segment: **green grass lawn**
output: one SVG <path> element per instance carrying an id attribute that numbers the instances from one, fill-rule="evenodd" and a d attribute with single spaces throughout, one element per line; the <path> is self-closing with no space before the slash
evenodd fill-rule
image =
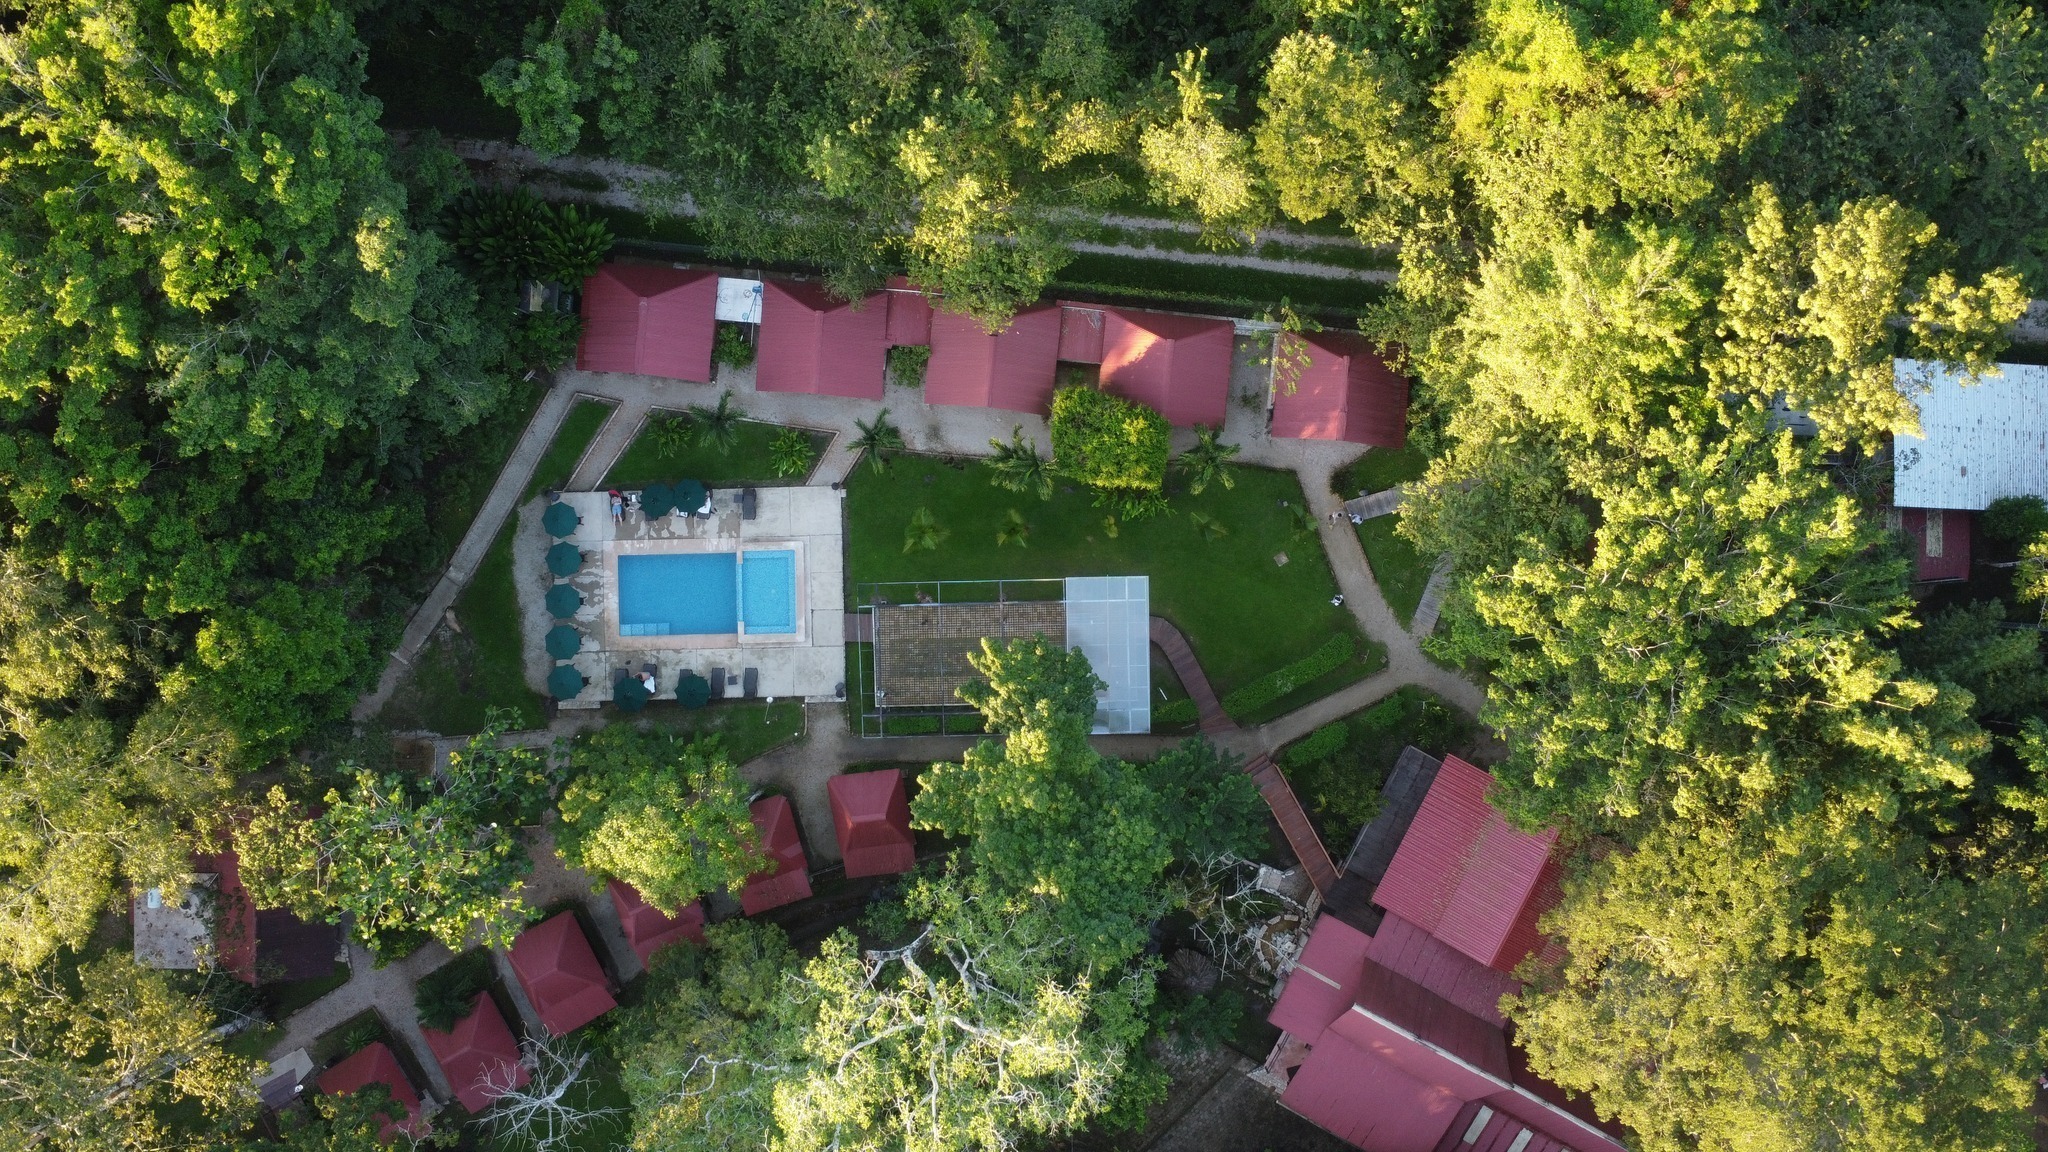
<path id="1" fill-rule="evenodd" d="M 446 735 L 470 734 L 481 730 L 492 707 L 511 710 L 515 729 L 537 727 L 544 721 L 543 701 L 524 682 L 519 615 L 511 561 L 511 546 L 516 524 L 508 521 L 453 608 L 463 631 L 452 636 L 442 632 L 423 649 L 411 672 L 384 709 L 381 720 L 394 730 L 427 730 Z"/>
<path id="2" fill-rule="evenodd" d="M 1213 485 L 1200 496 L 1175 495 L 1169 513 L 1121 526 L 1113 537 L 1087 492 L 1060 490 L 1048 501 L 995 488 L 984 465 L 906 455 L 879 475 L 864 466 L 848 481 L 849 582 L 1015 579 L 1077 575 L 1150 575 L 1152 611 L 1173 620 L 1187 636 L 1219 696 L 1312 652 L 1334 631 L 1357 631 L 1349 613 L 1328 603 L 1337 589 L 1316 536 L 1298 532 L 1283 502 L 1304 503 L 1297 479 L 1289 472 L 1238 467 L 1234 490 Z M 928 507 L 947 536 L 935 551 L 903 552 L 905 529 L 917 508 Z M 1012 507 L 1031 525 L 1027 547 L 998 547 L 994 536 Z M 1206 540 L 1189 519 L 1191 510 L 1213 517 L 1229 531 L 1221 539 Z M 1369 661 L 1358 659 L 1342 670 L 1346 683 L 1369 673 Z M 1290 562 L 1280 567 L 1273 558 L 1283 551 Z M 1359 636 L 1361 655 L 1374 650 Z"/>
<path id="3" fill-rule="evenodd" d="M 657 446 L 652 419 L 605 476 L 604 486 L 626 488 L 689 477 L 713 487 L 802 483 L 804 477 L 777 477 L 772 462 L 769 445 L 784 426 L 753 421 L 739 421 L 733 447 L 725 452 L 696 441 L 674 455 L 664 455 Z M 828 433 L 810 433 L 813 450 L 821 456 L 831 438 Z"/>
<path id="4" fill-rule="evenodd" d="M 759 701 L 718 703 L 690 711 L 673 702 L 652 701 L 641 714 L 648 722 L 688 736 L 718 736 L 730 759 L 736 766 L 800 737 L 804 730 L 804 712 L 801 700 L 779 700 L 771 704 Z"/>
<path id="5" fill-rule="evenodd" d="M 577 1041 L 590 1047 L 591 1060 L 578 1084 L 569 1089 L 568 1097 L 581 1107 L 592 1111 L 610 1110 L 585 1129 L 557 1145 L 561 1152 L 610 1152 L 627 1146 L 632 1127 L 632 1104 L 624 1089 L 618 1063 L 602 1035 Z M 499 1136 L 488 1122 L 480 1119 L 470 1126 L 476 1137 L 475 1146 L 489 1152 L 529 1152 L 537 1146 L 535 1140 Z"/>
<path id="6" fill-rule="evenodd" d="M 521 501 L 530 499 L 549 488 L 558 488 L 567 484 L 581 458 L 612 412 L 612 404 L 591 400 L 578 400 L 565 416 L 552 443 L 537 465 Z"/>
<path id="7" fill-rule="evenodd" d="M 1409 624 L 1429 579 L 1434 561 L 1418 554 L 1413 545 L 1397 534 L 1399 514 L 1395 513 L 1364 521 L 1356 530 L 1374 578 L 1387 602 L 1404 627 Z"/>
<path id="8" fill-rule="evenodd" d="M 1409 447 L 1397 450 L 1372 448 L 1333 476 L 1332 485 L 1336 494 L 1343 499 L 1354 499 L 1362 492 L 1376 492 L 1418 479 L 1424 474 L 1429 461 L 1419 450 Z"/>

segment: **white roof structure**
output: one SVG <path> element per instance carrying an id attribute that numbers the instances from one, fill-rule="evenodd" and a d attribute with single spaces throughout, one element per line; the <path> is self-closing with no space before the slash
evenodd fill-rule
<path id="1" fill-rule="evenodd" d="M 1981 511 L 1999 497 L 2022 495 L 2048 496 L 2048 366 L 2003 364 L 2001 376 L 1987 376 L 1975 382 L 1934 362 L 1895 360 L 1895 379 L 1901 390 L 1918 402 L 1922 435 L 1895 435 L 1893 449 L 1895 507 Z"/>
<path id="2" fill-rule="evenodd" d="M 169 970 L 195 970 L 201 968 L 212 950 L 212 898 L 218 877 L 213 872 L 195 875 L 181 903 L 167 902 L 160 889 L 152 888 L 135 895 L 132 902 L 133 954 L 138 965 Z"/>
<path id="3" fill-rule="evenodd" d="M 1082 651 L 1107 689 L 1100 693 L 1092 731 L 1097 734 L 1149 734 L 1151 702 L 1150 657 L 1149 576 L 1122 577 L 1074 577 L 1065 579 L 1066 644 Z"/>
<path id="4" fill-rule="evenodd" d="M 765 285 L 759 280 L 720 276 L 718 280 L 714 319 L 720 321 L 758 324 L 761 320 Z"/>

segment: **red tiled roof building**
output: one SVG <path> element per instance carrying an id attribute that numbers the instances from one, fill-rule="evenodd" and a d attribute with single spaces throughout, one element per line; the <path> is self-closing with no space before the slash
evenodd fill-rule
<path id="1" fill-rule="evenodd" d="M 1386 914 L 1373 936 L 1326 914 L 1320 917 L 1268 1019 L 1287 1033 L 1275 1058 L 1301 1040 L 1308 1046 L 1281 1099 L 1285 1106 L 1367 1152 L 1460 1152 L 1471 1149 L 1529 1152 L 1625 1152 L 1622 1144 L 1582 1103 L 1568 1104 L 1559 1090 L 1531 1074 L 1508 1040 L 1498 1001 L 1520 990 L 1510 971 L 1543 943 L 1534 922 L 1557 898 L 1554 832 L 1534 837 L 1513 829 L 1484 799 L 1492 777 L 1456 757 L 1446 757 L 1372 899 Z"/>
<path id="2" fill-rule="evenodd" d="M 422 1032 L 459 1102 L 473 1115 L 482 1114 L 502 1092 L 527 1084 L 531 1073 L 521 1062 L 518 1042 L 489 992 L 477 995 L 470 1013 L 445 1032 L 422 1026 Z"/>
<path id="3" fill-rule="evenodd" d="M 747 880 L 740 897 L 743 912 L 750 916 L 809 897 L 812 893 L 807 871 L 807 859 L 803 850 L 790 803 L 786 797 L 778 795 L 755 800 L 751 806 L 752 817 L 770 861 L 770 865 Z"/>
<path id="4" fill-rule="evenodd" d="M 1018 312 L 1004 331 L 992 335 L 971 317 L 942 311 L 934 313 L 930 325 L 932 353 L 927 369 L 923 396 L 931 404 L 995 408 L 1043 415 L 1049 411 L 1055 384 L 1061 325 L 1061 309 L 1051 304 L 1038 304 Z"/>
<path id="5" fill-rule="evenodd" d="M 606 264 L 585 282 L 581 309 L 584 325 L 578 352 L 577 367 L 591 371 L 626 372 L 697 382 L 711 381 L 718 278 L 711 271 L 680 269 L 662 265 Z"/>
<path id="6" fill-rule="evenodd" d="M 901 277 L 891 277 L 882 296 L 887 300 L 887 343 L 891 346 L 928 346 L 931 342 L 934 311 L 930 298 Z"/>
<path id="7" fill-rule="evenodd" d="M 853 878 L 908 872 L 915 864 L 915 849 L 910 827 L 910 812 L 900 769 L 838 775 L 827 782 L 835 829 L 842 852 L 846 877 Z"/>
<path id="8" fill-rule="evenodd" d="M 759 391 L 803 393 L 875 400 L 883 397 L 890 305 L 887 296 L 879 293 L 857 302 L 838 300 L 817 282 L 765 281 L 756 382 Z"/>
<path id="9" fill-rule="evenodd" d="M 701 900 L 691 901 L 672 916 L 649 904 L 635 888 L 616 879 L 608 880 L 607 887 L 628 942 L 644 967 L 656 951 L 671 944 L 686 941 L 702 946 L 705 942 L 706 914 Z"/>
<path id="10" fill-rule="evenodd" d="M 1138 310 L 1105 308 L 1100 380 L 1106 390 L 1159 411 L 1173 426 L 1222 425 L 1226 415 L 1233 350 L 1233 325 L 1226 320 Z"/>
<path id="11" fill-rule="evenodd" d="M 1291 393 L 1281 386 L 1273 398 L 1271 432 L 1275 437 L 1338 440 L 1396 449 L 1404 446 L 1410 382 L 1387 367 L 1362 336 L 1334 331 L 1285 336 L 1308 354 Z"/>
<path id="12" fill-rule="evenodd" d="M 566 1035 L 617 1006 L 607 977 L 573 912 L 562 912 L 526 930 L 512 943 L 510 962 L 543 1026 L 554 1036 Z"/>
<path id="13" fill-rule="evenodd" d="M 403 1121 L 384 1115 L 385 1123 L 380 1130 L 379 1140 L 388 1143 L 401 1131 L 409 1135 L 424 1135 L 425 1125 L 420 1114 L 420 1098 L 392 1051 L 383 1041 L 375 1041 L 330 1067 L 318 1079 L 319 1091 L 332 1095 L 347 1095 L 374 1084 L 383 1086 L 404 1112 Z"/>

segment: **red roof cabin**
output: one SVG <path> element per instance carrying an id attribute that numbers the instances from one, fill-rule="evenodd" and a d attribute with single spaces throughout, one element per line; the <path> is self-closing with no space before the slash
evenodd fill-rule
<path id="1" fill-rule="evenodd" d="M 423 1027 L 422 1033 L 443 1070 L 459 1102 L 473 1115 L 481 1115 L 500 1094 L 528 1083 L 530 1070 L 521 1062 L 519 1045 L 500 1010 L 488 992 L 478 994 L 470 1013 L 446 1032 Z"/>
<path id="2" fill-rule="evenodd" d="M 1271 432 L 1275 437 L 1337 440 L 1395 449 L 1404 447 L 1410 382 L 1387 367 L 1363 337 L 1345 333 L 1321 332 L 1287 337 L 1299 341 L 1308 356 L 1292 393 L 1278 389 L 1273 401 Z"/>
<path id="3" fill-rule="evenodd" d="M 625 372 L 696 382 L 711 381 L 718 276 L 712 272 L 657 265 L 606 264 L 584 283 L 582 310 L 584 328 L 578 351 L 578 367 L 588 371 Z"/>
<path id="4" fill-rule="evenodd" d="M 1205 425 L 1221 427 L 1226 415 L 1233 350 L 1234 325 L 1225 320 L 1128 309 L 1105 309 L 1100 380 L 1107 390 L 1159 411 L 1173 426 Z"/>
<path id="5" fill-rule="evenodd" d="M 512 943 L 510 962 L 543 1026 L 554 1036 L 567 1035 L 617 1006 L 607 977 L 573 912 L 562 912 L 526 930 Z"/>
<path id="6" fill-rule="evenodd" d="M 839 300 L 816 282 L 765 281 L 756 386 L 762 392 L 791 392 L 874 400 L 882 399 L 889 324 L 889 300 L 879 293 L 857 302 Z"/>
<path id="7" fill-rule="evenodd" d="M 1386 912 L 1373 936 L 1326 914 L 1320 917 L 1268 1019 L 1288 1034 L 1275 1051 L 1276 1062 L 1303 1041 L 1308 1047 L 1281 1098 L 1285 1106 L 1367 1152 L 1435 1152 L 1513 1148 L 1526 1152 L 1625 1152 L 1617 1134 L 1599 1123 L 1584 1102 L 1567 1103 L 1561 1091 L 1532 1074 L 1509 1042 L 1498 1002 L 1521 989 L 1509 971 L 1543 943 L 1534 922 L 1557 898 L 1554 832 L 1534 837 L 1511 828 L 1484 800 L 1492 777 L 1455 757 L 1446 757 L 1372 900 Z"/>
<path id="8" fill-rule="evenodd" d="M 743 913 L 752 916 L 809 897 L 812 893 L 807 871 L 807 863 L 789 800 L 777 794 L 754 801 L 751 807 L 752 817 L 770 861 L 769 866 L 746 881 L 740 897 Z"/>
<path id="9" fill-rule="evenodd" d="M 402 1121 L 380 1113 L 385 1123 L 380 1129 L 379 1140 L 388 1144 L 399 1133 L 415 1136 L 424 1135 L 427 1127 L 420 1114 L 420 1098 L 392 1051 L 383 1041 L 375 1041 L 327 1069 L 317 1080 L 321 1092 L 332 1095 L 348 1095 L 374 1084 L 384 1086 L 405 1114 Z"/>
<path id="10" fill-rule="evenodd" d="M 1891 512 L 1913 559 L 1913 580 L 1921 582 L 1968 580 L 1971 573 L 1974 513 L 1960 510 L 1897 508 Z M 223 873 L 223 892 L 226 879 Z"/>
<path id="11" fill-rule="evenodd" d="M 648 903 L 636 889 L 618 880 L 608 880 L 607 887 L 628 942 L 644 967 L 657 950 L 685 940 L 700 946 L 705 943 L 706 914 L 701 900 L 692 901 L 671 916 Z"/>
<path id="12" fill-rule="evenodd" d="M 915 865 L 915 849 L 910 827 L 910 812 L 900 769 L 838 775 L 828 780 L 828 791 L 847 878 L 854 878 L 907 872 Z"/>
<path id="13" fill-rule="evenodd" d="M 957 406 L 984 407 L 1043 415 L 1049 412 L 1055 383 L 1061 328 L 1061 309 L 1052 304 L 1038 304 L 1017 313 L 1001 333 L 991 334 L 971 317 L 942 311 L 934 313 L 931 324 L 932 355 L 927 368 L 924 395 L 927 403 Z"/>
<path id="14" fill-rule="evenodd" d="M 887 311 L 887 343 L 891 346 L 930 346 L 932 339 L 932 325 L 934 313 L 930 297 L 914 287 L 904 277 L 891 277 L 883 294 L 886 299 Z"/>

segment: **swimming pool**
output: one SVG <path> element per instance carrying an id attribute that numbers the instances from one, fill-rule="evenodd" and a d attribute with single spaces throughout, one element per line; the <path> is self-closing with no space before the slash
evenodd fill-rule
<path id="1" fill-rule="evenodd" d="M 618 560 L 619 635 L 624 636 L 686 635 L 728 635 L 738 633 L 743 619 L 747 634 L 795 633 L 795 554 L 793 549 L 739 552 L 621 555 Z"/>

